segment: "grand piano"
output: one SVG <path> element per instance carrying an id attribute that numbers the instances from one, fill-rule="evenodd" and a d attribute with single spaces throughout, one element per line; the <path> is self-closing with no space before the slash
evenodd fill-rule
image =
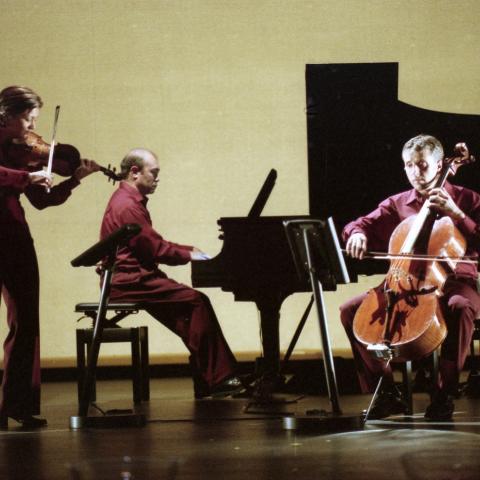
<path id="1" fill-rule="evenodd" d="M 309 216 L 281 217 L 260 217 L 261 212 L 275 183 L 277 173 L 273 168 L 264 183 L 247 217 L 225 217 L 218 220 L 223 241 L 223 248 L 217 256 L 208 261 L 192 261 L 192 286 L 197 287 L 220 287 L 225 291 L 233 292 L 235 301 L 251 301 L 255 303 L 260 313 L 260 321 L 264 358 L 263 370 L 268 375 L 276 375 L 279 371 L 279 323 L 281 304 L 291 293 L 309 291 L 309 286 L 298 277 L 283 225 L 284 220 L 296 218 L 304 218 Z"/>
<path id="2" fill-rule="evenodd" d="M 431 133 L 443 142 L 447 156 L 457 141 L 466 141 L 474 155 L 480 153 L 480 116 L 430 111 L 398 101 L 398 63 L 379 63 L 375 64 L 345 64 L 307 65 L 306 77 L 310 215 L 316 218 L 333 217 L 339 230 L 349 221 L 373 209 L 384 197 L 409 188 L 403 172 L 400 152 L 405 141 L 420 133 Z M 218 222 L 224 243 L 221 251 L 213 260 L 192 263 L 192 283 L 194 287 L 219 287 L 234 294 L 235 301 L 254 301 L 260 311 L 262 336 L 266 372 L 275 375 L 279 370 L 279 313 L 283 300 L 292 293 L 310 290 L 309 286 L 299 282 L 283 228 L 282 221 L 293 217 L 262 217 L 260 214 L 275 180 L 275 174 L 271 174 L 270 182 L 266 182 L 248 217 L 220 218 Z M 480 165 L 477 163 L 463 168 L 454 181 L 474 189 L 480 188 Z M 349 263 L 350 277 L 355 280 L 357 274 L 380 273 L 386 269 L 386 264 L 362 261 Z M 333 284 L 324 289 L 334 290 Z"/>

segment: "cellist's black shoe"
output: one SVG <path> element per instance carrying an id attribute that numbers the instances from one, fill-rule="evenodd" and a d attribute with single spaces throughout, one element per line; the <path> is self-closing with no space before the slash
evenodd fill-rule
<path id="1" fill-rule="evenodd" d="M 385 418 L 391 415 L 399 414 L 403 414 L 407 412 L 407 405 L 403 400 L 400 393 L 394 386 L 384 390 L 383 390 L 378 394 L 376 399 L 369 412 L 368 419 L 372 420 Z M 362 413 L 366 415 L 366 410 Z"/>
<path id="2" fill-rule="evenodd" d="M 453 396 L 441 391 L 435 393 L 429 406 L 427 407 L 424 415 L 425 419 L 432 421 L 448 421 L 452 420 L 452 416 L 454 411 L 454 407 Z"/>

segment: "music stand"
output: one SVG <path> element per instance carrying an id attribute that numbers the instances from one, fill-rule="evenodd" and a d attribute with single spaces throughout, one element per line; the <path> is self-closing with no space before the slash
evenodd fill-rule
<path id="1" fill-rule="evenodd" d="M 338 397 L 338 392 L 333 359 L 330 343 L 323 297 L 323 290 L 336 290 L 337 284 L 345 284 L 350 282 L 348 271 L 346 267 L 332 218 L 326 221 L 311 219 L 297 219 L 283 222 L 298 276 L 302 282 L 308 283 L 311 287 L 316 307 L 322 347 L 324 367 L 329 398 L 332 408 L 332 413 L 324 412 L 318 415 L 292 416 L 284 417 L 283 422 L 284 428 L 288 430 L 299 430 L 297 429 L 328 431 L 342 431 L 363 428 L 363 419 L 361 415 L 350 416 L 342 414 Z"/>
<path id="2" fill-rule="evenodd" d="M 84 266 L 95 266 L 98 262 L 103 261 L 104 274 L 91 345 L 88 354 L 87 367 L 79 405 L 78 415 L 70 417 L 70 426 L 73 430 L 88 427 L 114 427 L 141 426 L 145 424 L 145 416 L 137 414 L 106 415 L 100 416 L 88 416 L 88 412 L 91 402 L 95 372 L 97 365 L 102 334 L 106 317 L 106 307 L 109 299 L 111 284 L 118 248 L 140 232 L 142 228 L 137 224 L 125 224 L 104 239 L 98 242 L 70 262 L 73 267 Z"/>

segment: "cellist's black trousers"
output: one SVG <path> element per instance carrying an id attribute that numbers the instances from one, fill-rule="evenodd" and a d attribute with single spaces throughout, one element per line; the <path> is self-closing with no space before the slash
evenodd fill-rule
<path id="1" fill-rule="evenodd" d="M 440 358 L 438 387 L 452 393 L 456 392 L 459 376 L 468 353 L 473 332 L 474 319 L 480 310 L 480 296 L 477 291 L 475 279 L 465 278 L 460 279 L 450 278 L 446 283 L 443 290 L 445 294 L 439 299 L 447 326 L 447 335 L 442 345 Z M 353 333 L 353 320 L 357 310 L 367 294 L 365 293 L 349 300 L 340 307 L 341 320 L 351 344 L 355 363 L 361 389 L 363 393 L 373 392 L 381 375 L 385 374 L 386 379 L 392 379 L 391 367 L 385 367 L 385 362 L 373 357 L 361 343 L 357 341 Z"/>

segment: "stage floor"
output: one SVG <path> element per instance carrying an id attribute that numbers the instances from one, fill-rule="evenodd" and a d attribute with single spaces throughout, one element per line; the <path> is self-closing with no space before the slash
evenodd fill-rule
<path id="1" fill-rule="evenodd" d="M 423 411 L 429 400 L 426 394 L 414 394 L 415 415 L 392 417 L 383 421 L 370 421 L 363 428 L 343 432 L 323 433 L 314 420 L 315 430 L 311 432 L 284 430 L 285 418 L 292 415 L 302 416 L 308 411 L 332 410 L 326 397 L 297 397 L 290 395 L 282 397 L 294 403 L 272 405 L 267 408 L 251 407 L 246 413 L 247 399 L 193 400 L 190 379 L 152 379 L 151 384 L 151 400 L 142 404 L 137 410 L 146 414 L 147 423 L 145 427 L 70 430 L 69 417 L 77 414 L 76 384 L 70 383 L 48 383 L 43 386 L 43 414 L 49 421 L 48 427 L 38 431 L 24 431 L 12 425 L 8 431 L 0 429 L 0 478 L 8 480 L 61 479 L 73 480 L 210 479 L 282 480 L 287 479 L 403 479 L 444 480 L 480 478 L 480 399 L 462 398 L 456 401 L 456 412 L 452 423 L 430 423 L 423 420 Z M 127 381 L 101 381 L 97 388 L 97 403 L 104 410 L 120 410 L 132 408 L 131 384 Z M 340 403 L 345 416 L 356 416 L 368 405 L 369 397 L 360 395 L 340 396 Z M 323 418 L 317 414 L 311 418 Z"/>

